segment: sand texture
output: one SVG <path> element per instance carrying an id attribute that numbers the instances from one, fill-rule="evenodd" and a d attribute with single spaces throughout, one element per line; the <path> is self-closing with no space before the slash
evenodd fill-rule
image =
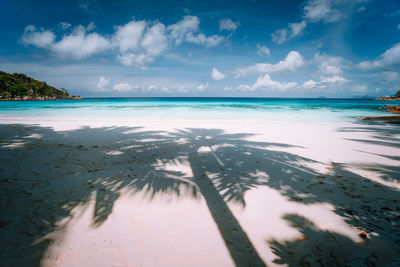
<path id="1" fill-rule="evenodd" d="M 400 129 L 398 125 L 357 121 L 324 123 L 310 122 L 259 121 L 189 121 L 147 120 L 116 123 L 109 120 L 88 121 L 80 120 L 44 120 L 35 125 L 20 121 L 3 121 L 0 125 L 0 266 L 265 266 L 285 265 L 292 266 L 400 266 Z"/>

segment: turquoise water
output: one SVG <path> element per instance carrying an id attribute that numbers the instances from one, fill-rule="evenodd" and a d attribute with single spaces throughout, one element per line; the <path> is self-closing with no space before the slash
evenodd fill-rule
<path id="1" fill-rule="evenodd" d="M 89 98 L 80 100 L 29 101 L 0 101 L 0 116 L 4 117 L 77 116 L 111 116 L 133 117 L 156 116 L 161 117 L 165 116 L 184 117 L 233 118 L 247 118 L 251 117 L 277 119 L 324 119 L 341 119 L 362 116 L 378 116 L 391 115 L 382 107 L 386 104 L 399 105 L 398 101 L 383 101 L 348 99 L 299 99 L 277 98 Z"/>

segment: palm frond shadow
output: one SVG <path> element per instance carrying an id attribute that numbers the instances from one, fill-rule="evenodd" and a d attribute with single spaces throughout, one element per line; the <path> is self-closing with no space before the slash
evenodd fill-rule
<path id="1" fill-rule="evenodd" d="M 70 217 L 73 209 L 90 201 L 94 191 L 96 195 L 93 227 L 100 227 L 112 212 L 115 201 L 121 197 L 122 192 L 141 195 L 149 201 L 160 195 L 164 195 L 177 199 L 187 198 L 198 199 L 203 198 L 233 260 L 236 265 L 261 266 L 265 265 L 247 234 L 229 208 L 228 202 L 246 207 L 245 196 L 246 192 L 258 186 L 267 186 L 275 189 L 290 200 L 308 204 L 322 202 L 331 203 L 339 215 L 345 217 L 349 224 L 375 230 L 381 235 L 376 238 L 387 239 L 388 233 L 370 225 L 371 215 L 375 220 L 390 219 L 389 229 L 394 229 L 399 226 L 399 222 L 394 221 L 396 214 L 381 217 L 361 208 L 354 213 L 354 196 L 352 192 L 338 196 L 337 190 L 351 182 L 338 181 L 337 175 L 369 187 L 367 193 L 378 197 L 385 195 L 385 199 L 377 201 L 383 208 L 398 197 L 398 192 L 386 187 L 376 187 L 374 183 L 347 171 L 345 166 L 337 164 L 332 169 L 332 174 L 321 181 L 320 174 L 311 168 L 305 167 L 302 163 L 316 163 L 310 159 L 275 149 L 294 147 L 288 144 L 248 141 L 253 135 L 244 133 L 230 134 L 218 129 L 182 129 L 171 132 L 155 131 L 146 131 L 140 128 L 110 127 L 92 129 L 88 127 L 69 131 L 57 132 L 45 127 L 16 126 L 0 126 L 0 158 L 1 190 L 0 233 L 5 244 L 0 253 L 6 265 L 23 265 L 38 266 L 51 240 L 45 237 L 56 230 L 59 221 Z M 192 175 L 165 168 L 165 165 L 187 163 L 190 167 Z M 371 200 L 370 195 L 361 195 L 360 199 Z M 55 177 L 48 181 L 43 177 Z M 43 242 L 35 243 L 39 238 Z M 396 240 L 390 237 L 389 242 Z M 28 152 L 36 151 L 35 155 Z M 42 173 L 36 173 L 39 168 Z"/>

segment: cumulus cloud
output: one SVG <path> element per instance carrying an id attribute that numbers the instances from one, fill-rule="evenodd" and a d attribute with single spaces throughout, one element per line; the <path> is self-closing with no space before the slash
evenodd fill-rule
<path id="1" fill-rule="evenodd" d="M 343 73 L 344 62 L 345 60 L 341 57 L 334 57 L 324 54 L 317 53 L 314 55 L 313 62 L 318 65 L 319 73 L 322 75 L 339 75 Z"/>
<path id="2" fill-rule="evenodd" d="M 303 87 L 307 89 L 311 89 L 316 87 L 317 86 L 317 82 L 311 79 L 312 80 L 309 80 L 303 83 Z"/>
<path id="3" fill-rule="evenodd" d="M 133 20 L 126 24 L 125 25 L 116 27 L 116 31 L 114 35 L 114 44 L 118 46 L 120 51 L 123 53 L 127 52 L 129 50 L 133 50 L 137 49 L 140 40 L 142 36 L 146 26 L 146 22 L 144 21 L 135 21 Z"/>
<path id="4" fill-rule="evenodd" d="M 302 87 L 309 90 L 330 89 L 334 88 L 333 86 L 340 84 L 344 84 L 350 81 L 343 76 L 343 69 L 345 66 L 345 60 L 341 57 L 335 57 L 324 54 L 316 53 L 313 59 L 310 63 L 317 65 L 318 71 L 315 73 L 319 76 L 317 81 L 309 80 L 303 83 Z"/>
<path id="5" fill-rule="evenodd" d="M 142 66 L 142 67 L 148 63 L 153 61 L 155 59 L 152 57 L 144 54 L 128 53 L 124 53 L 126 54 L 117 55 L 117 61 L 126 66 Z"/>
<path id="6" fill-rule="evenodd" d="M 297 83 L 293 82 L 281 82 L 272 80 L 269 74 L 265 74 L 264 76 L 260 76 L 254 84 L 250 86 L 248 85 L 240 85 L 238 88 L 239 90 L 246 91 L 266 90 L 277 91 L 285 91 L 289 89 L 293 88 L 297 86 Z"/>
<path id="7" fill-rule="evenodd" d="M 111 79 L 105 78 L 104 76 L 100 76 L 98 83 L 97 82 L 97 87 L 91 90 L 91 91 L 96 92 L 120 92 L 122 93 L 132 91 L 133 89 L 137 89 L 137 87 L 135 87 L 127 83 L 122 83 L 112 84 L 112 83 Z"/>
<path id="8" fill-rule="evenodd" d="M 184 41 L 208 47 L 212 47 L 217 45 L 223 41 L 225 37 L 217 35 L 207 36 L 200 32 L 198 16 L 185 16 L 183 19 L 174 24 L 167 26 L 159 22 L 148 22 L 144 20 L 137 21 L 133 20 L 123 25 L 114 27 L 115 31 L 111 36 L 103 36 L 95 32 L 90 32 L 96 27 L 92 22 L 86 27 L 79 25 L 73 28 L 69 33 L 62 36 L 61 40 L 56 41 L 56 36 L 52 30 L 37 29 L 32 25 L 26 26 L 24 33 L 19 40 L 26 45 L 30 45 L 45 49 L 49 51 L 54 55 L 63 58 L 79 60 L 106 51 L 113 51 L 117 50 L 121 53 L 116 56 L 116 60 L 122 64 L 128 66 L 134 66 L 142 68 L 147 64 L 153 60 L 169 47 L 169 43 L 173 42 L 177 45 Z M 70 23 L 60 22 L 61 27 L 66 30 L 72 27 Z"/>
<path id="9" fill-rule="evenodd" d="M 127 83 L 121 83 L 113 85 L 113 89 L 118 92 L 127 92 L 131 91 L 134 87 L 131 85 Z"/>
<path id="10" fill-rule="evenodd" d="M 207 47 L 212 47 L 217 45 L 222 41 L 225 39 L 221 36 L 215 35 L 207 37 L 203 34 L 201 33 L 197 35 L 195 35 L 192 33 L 188 33 L 186 39 L 187 42 L 192 42 L 192 43 L 205 45 Z"/>
<path id="11" fill-rule="evenodd" d="M 218 69 L 214 68 L 212 69 L 211 78 L 214 80 L 221 80 L 225 78 L 225 75 L 217 70 Z"/>
<path id="12" fill-rule="evenodd" d="M 208 87 L 209 85 L 207 81 L 205 84 L 201 84 L 196 88 L 200 91 L 205 91 Z"/>
<path id="13" fill-rule="evenodd" d="M 87 34 L 86 28 L 81 25 L 75 27 L 71 33 L 63 36 L 61 40 L 57 42 L 55 40 L 56 36 L 51 30 L 36 30 L 35 26 L 29 24 L 25 29 L 24 33 L 21 38 L 21 41 L 25 44 L 47 49 L 57 56 L 63 58 L 81 59 L 106 50 L 111 47 L 111 43 L 104 37 L 96 33 Z"/>
<path id="14" fill-rule="evenodd" d="M 162 52 L 167 49 L 168 43 L 165 24 L 157 23 L 151 26 L 144 21 L 132 21 L 122 26 L 118 27 L 114 36 L 114 44 L 119 47 L 121 54 L 117 56 L 117 61 L 126 66 L 131 66 L 142 67 L 151 62 Z"/>
<path id="15" fill-rule="evenodd" d="M 56 37 L 54 33 L 52 31 L 43 29 L 39 30 L 38 31 L 34 25 L 29 25 L 25 27 L 24 33 L 20 39 L 22 43 L 23 43 L 27 45 L 32 45 L 41 48 L 47 48 L 51 46 L 53 44 Z"/>
<path id="16" fill-rule="evenodd" d="M 305 20 L 302 21 L 298 23 L 290 23 L 289 22 L 287 30 L 286 28 L 276 30 L 275 32 L 271 34 L 273 42 L 277 44 L 281 44 L 293 38 L 302 34 L 307 24 Z"/>
<path id="17" fill-rule="evenodd" d="M 235 31 L 240 24 L 239 22 L 235 22 L 230 19 L 223 19 L 219 21 L 219 29 L 220 31 L 224 30 L 231 31 Z"/>
<path id="18" fill-rule="evenodd" d="M 331 84 L 335 84 L 344 82 L 349 81 L 343 77 L 339 75 L 334 75 L 332 76 L 327 76 L 329 77 L 323 76 L 321 78 L 321 83 L 327 84 L 327 83 Z"/>
<path id="19" fill-rule="evenodd" d="M 379 59 L 372 61 L 365 61 L 358 64 L 359 68 L 363 70 L 368 70 L 385 69 L 389 69 L 400 66 L 400 42 L 399 42 L 389 49 L 384 52 L 384 53 L 380 55 Z"/>
<path id="20" fill-rule="evenodd" d="M 338 75 L 333 75 L 335 76 L 321 76 L 319 80 L 320 81 L 309 80 L 303 83 L 302 87 L 308 90 L 312 90 L 315 91 L 323 89 L 330 89 L 335 88 L 334 86 L 339 84 L 343 84 L 350 81 L 343 77 Z"/>
<path id="21" fill-rule="evenodd" d="M 270 56 L 270 51 L 268 47 L 258 44 L 257 45 L 257 52 L 260 56 L 262 55 L 266 55 Z"/>
<path id="22" fill-rule="evenodd" d="M 280 61 L 276 64 L 262 63 L 256 64 L 252 66 L 243 68 L 239 68 L 235 70 L 235 78 L 246 76 L 252 73 L 273 73 L 287 71 L 293 71 L 302 66 L 304 62 L 303 58 L 299 52 L 295 51 L 290 51 L 284 60 Z"/>
<path id="23" fill-rule="evenodd" d="M 176 44 L 180 44 L 185 38 L 188 33 L 196 32 L 199 31 L 199 24 L 200 24 L 199 20 L 197 16 L 188 16 L 190 15 L 186 16 L 175 24 L 170 25 L 166 28 L 170 31 L 170 37 L 175 40 Z"/>
<path id="24" fill-rule="evenodd" d="M 96 33 L 87 34 L 86 28 L 80 25 L 80 26 L 75 27 L 71 34 L 65 36 L 58 42 L 53 43 L 51 46 L 51 50 L 58 56 L 63 58 L 67 58 L 80 59 L 88 57 L 94 54 L 102 52 L 108 50 L 111 46 L 110 41 L 104 37 Z"/>
<path id="25" fill-rule="evenodd" d="M 158 55 L 167 48 L 167 38 L 165 34 L 166 30 L 165 26 L 161 23 L 157 23 L 148 29 L 142 40 L 141 45 L 147 52 L 149 55 L 154 56 Z"/>
<path id="26" fill-rule="evenodd" d="M 110 90 L 111 86 L 111 79 L 108 79 L 102 76 L 99 79 L 96 89 L 91 91 L 102 92 L 112 91 Z"/>

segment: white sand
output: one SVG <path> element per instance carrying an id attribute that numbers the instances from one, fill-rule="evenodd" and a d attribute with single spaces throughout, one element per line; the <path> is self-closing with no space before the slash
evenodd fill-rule
<path id="1" fill-rule="evenodd" d="M 250 120 L 240 121 L 161 118 L 126 120 L 117 121 L 113 118 L 43 118 L 31 119 L 2 117 L 0 121 L 1 175 L 3 209 L 0 229 L 7 244 L 0 255 L 6 266 L 16 264 L 40 264 L 44 266 L 221 266 L 266 264 L 270 266 L 283 264 L 296 266 L 321 263 L 325 265 L 353 263 L 357 265 L 378 264 L 399 265 L 400 233 L 400 199 L 399 195 L 400 127 L 381 124 L 365 124 L 353 122 L 311 122 Z M 365 241 L 358 235 L 364 231 L 368 237 Z"/>

